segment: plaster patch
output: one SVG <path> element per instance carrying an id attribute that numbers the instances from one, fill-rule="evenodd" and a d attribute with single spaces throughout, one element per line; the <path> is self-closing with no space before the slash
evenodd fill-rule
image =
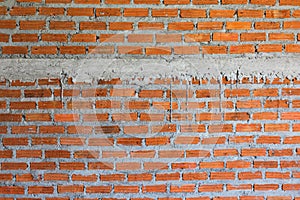
<path id="1" fill-rule="evenodd" d="M 300 77 L 299 56 L 283 56 L 279 57 L 240 57 L 236 58 L 220 57 L 216 58 L 210 57 L 198 59 L 192 58 L 176 58 L 169 60 L 161 58 L 137 59 L 139 58 L 112 58 L 70 59 L 1 59 L 0 72 L 1 70 L 0 78 L 10 80 L 21 80 L 25 81 L 43 78 L 51 78 L 60 77 L 63 71 L 68 77 L 72 77 L 75 82 L 93 82 L 101 79 L 108 80 L 115 78 L 119 78 L 122 80 L 133 81 L 141 78 L 147 82 L 151 79 L 160 78 L 176 78 L 180 79 L 203 78 L 217 78 L 221 76 L 225 76 L 231 79 L 246 77 L 253 77 L 273 79 L 274 78 L 296 78 Z"/>

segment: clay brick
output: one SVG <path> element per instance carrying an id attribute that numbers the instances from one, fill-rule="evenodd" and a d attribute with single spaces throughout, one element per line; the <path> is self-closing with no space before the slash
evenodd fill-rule
<path id="1" fill-rule="evenodd" d="M 84 22 L 80 22 L 79 27 L 80 30 L 106 30 L 106 23 L 104 22 L 86 22 L 82 21 Z"/>
<path id="2" fill-rule="evenodd" d="M 177 17 L 178 15 L 178 9 L 152 9 L 152 17 Z"/>
<path id="3" fill-rule="evenodd" d="M 27 54 L 28 52 L 28 47 L 26 46 L 3 46 L 2 49 L 2 53 L 5 54 Z"/>
<path id="4" fill-rule="evenodd" d="M 209 17 L 214 18 L 233 18 L 235 14 L 235 10 L 210 10 L 209 15 Z"/>
<path id="5" fill-rule="evenodd" d="M 239 10 L 238 11 L 238 17 L 245 18 L 262 18 L 264 14 L 263 10 L 255 10 L 245 9 L 241 9 Z"/>
<path id="6" fill-rule="evenodd" d="M 191 22 L 172 22 L 168 24 L 168 30 L 172 30 L 170 31 L 175 30 L 180 31 L 189 30 L 193 30 L 194 28 L 194 24 Z"/>
<path id="7" fill-rule="evenodd" d="M 251 4 L 262 5 L 266 5 L 271 6 L 275 5 L 276 1 L 277 0 L 251 0 Z"/>
<path id="8" fill-rule="evenodd" d="M 121 16 L 121 10 L 118 8 L 97 8 L 96 11 L 96 15 L 97 17 L 108 16 Z M 127 13 L 126 15 L 128 15 Z"/>
<path id="9" fill-rule="evenodd" d="M 60 15 L 64 15 L 64 8 L 56 7 L 40 7 L 39 10 L 39 15 L 52 16 Z"/>
<path id="10" fill-rule="evenodd" d="M 206 18 L 206 10 L 202 9 L 180 9 L 180 17 L 183 18 Z"/>
<path id="11" fill-rule="evenodd" d="M 36 11 L 36 8 L 34 7 L 12 7 L 10 10 L 9 14 L 12 16 L 20 16 L 35 15 Z"/>
<path id="12" fill-rule="evenodd" d="M 73 21 L 50 21 L 50 23 L 49 28 L 53 30 L 75 30 L 75 22 Z"/>

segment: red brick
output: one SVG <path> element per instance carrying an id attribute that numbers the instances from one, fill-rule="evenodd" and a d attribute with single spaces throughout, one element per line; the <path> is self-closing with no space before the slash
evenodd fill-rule
<path id="1" fill-rule="evenodd" d="M 0 193 L 3 194 L 12 194 L 17 195 L 24 194 L 24 189 L 25 191 L 24 187 L 18 186 L 0 186 Z"/>
<path id="2" fill-rule="evenodd" d="M 5 54 L 27 54 L 28 52 L 28 47 L 24 46 L 3 46 L 2 49 L 2 53 Z"/>
<path id="3" fill-rule="evenodd" d="M 206 10 L 202 9 L 180 9 L 180 17 L 183 18 L 206 18 Z"/>
<path id="4" fill-rule="evenodd" d="M 75 28 L 75 22 L 71 21 L 50 21 L 50 23 L 49 28 L 53 30 L 74 30 Z"/>

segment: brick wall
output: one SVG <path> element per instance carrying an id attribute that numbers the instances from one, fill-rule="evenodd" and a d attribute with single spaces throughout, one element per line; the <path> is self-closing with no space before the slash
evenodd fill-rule
<path id="1" fill-rule="evenodd" d="M 41 79 L 33 82 L 11 81 L 2 81 L 0 88 L 0 129 L 1 143 L 0 158 L 1 162 L 0 187 L 1 199 L 40 199 L 53 200 L 94 199 L 163 200 L 167 199 L 180 200 L 232 200 L 266 199 L 271 200 L 300 200 L 299 146 L 300 138 L 298 133 L 300 129 L 299 98 L 300 92 L 299 81 L 286 79 L 263 80 L 243 78 L 239 81 L 224 79 L 207 79 L 187 81 L 172 79 L 159 79 L 144 85 L 130 84 L 122 80 L 101 81 L 97 84 L 72 83 L 71 79 L 62 86 L 59 79 Z"/>
<path id="2" fill-rule="evenodd" d="M 0 200 L 207 200 L 300 200 L 300 146 L 300 87 L 297 59 L 293 53 L 299 53 L 300 0 L 20 0 L 14 1 L 0 0 Z M 105 77 L 120 74 L 116 79 L 85 82 L 75 81 L 76 68 L 78 74 L 97 78 L 97 72 Z M 125 78 L 121 76 L 125 66 L 133 65 L 132 58 L 147 58 L 147 66 L 131 67 Z M 156 78 L 173 69 L 179 69 L 177 78 Z M 96 59 L 92 66 L 87 66 L 90 57 L 110 58 L 108 62 Z M 274 72 L 272 66 L 283 69 L 293 69 L 295 73 Z M 181 73 L 185 62 L 193 65 L 189 73 Z M 120 69 L 108 67 L 121 57 Z M 237 57 L 244 57 L 243 61 L 229 60 Z M 242 75 L 241 65 L 246 73 L 248 68 L 252 72 Z M 176 65 L 171 62 L 174 57 L 180 61 Z M 261 75 L 256 64 L 265 70 Z M 266 55 L 262 63 L 255 60 Z M 157 64 L 160 59 L 166 59 L 164 64 Z M 74 74 L 66 73 L 65 68 L 70 72 L 73 66 Z M 281 73 L 283 78 L 273 78 Z M 164 77 L 176 77 L 169 73 Z M 228 58 L 227 65 L 221 63 Z M 288 59 L 291 54 L 294 61 Z M 66 62 L 52 60 L 60 59 Z M 33 80 L 23 80 L 29 77 Z"/>
<path id="3" fill-rule="evenodd" d="M 62 57 L 89 54 L 106 54 L 121 55 L 132 54 L 149 56 L 153 55 L 210 54 L 226 54 L 299 53 L 300 47 L 298 43 L 300 24 L 300 2 L 296 0 L 166 0 L 25 0 L 2 0 L 2 5 L 0 9 L 0 31 L 1 53 L 2 57 L 19 56 L 33 57 L 56 56 Z"/>

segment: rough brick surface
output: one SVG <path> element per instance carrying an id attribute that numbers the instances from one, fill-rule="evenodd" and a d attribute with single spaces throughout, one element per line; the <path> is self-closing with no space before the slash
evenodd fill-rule
<path id="1" fill-rule="evenodd" d="M 155 80 L 151 83 L 137 85 L 124 82 L 120 80 L 102 81 L 97 84 L 64 83 L 61 87 L 59 79 L 37 80 L 32 82 L 14 81 L 6 81 L 1 85 L 0 146 L 1 181 L 0 194 L 2 199 L 128 199 L 132 200 L 141 199 L 203 199 L 207 200 L 228 199 L 280 199 L 295 200 L 300 198 L 299 191 L 299 123 L 300 115 L 297 109 L 299 105 L 298 81 L 286 79 L 262 80 L 261 81 L 246 79 L 238 81 L 225 79 L 219 80 Z"/>
<path id="2" fill-rule="evenodd" d="M 2 43 L 0 51 L 2 57 L 54 57 L 72 57 L 83 56 L 90 53 L 101 55 L 126 55 L 131 54 L 143 56 L 169 55 L 228 54 L 238 55 L 245 54 L 267 54 L 300 53 L 299 40 L 300 18 L 299 4 L 298 0 L 172 0 L 154 0 L 150 1 L 142 0 L 19 0 L 10 0 L 1 0 L 5 2 L 0 7 L 0 42 Z"/>

